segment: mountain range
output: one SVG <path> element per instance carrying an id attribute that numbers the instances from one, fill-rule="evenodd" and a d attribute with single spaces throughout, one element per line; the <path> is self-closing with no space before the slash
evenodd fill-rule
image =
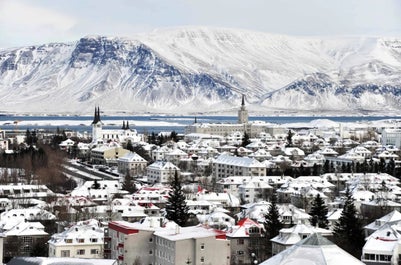
<path id="1" fill-rule="evenodd" d="M 129 37 L 86 36 L 73 43 L 52 43 L 34 46 L 0 49 L 0 113 L 90 114 L 95 106 L 100 106 L 103 111 L 110 114 L 150 114 L 155 113 L 178 114 L 227 114 L 236 112 L 244 94 L 248 109 L 256 115 L 294 114 L 299 115 L 357 115 L 361 114 L 398 115 L 401 110 L 401 39 L 391 38 L 349 37 L 327 38 L 286 36 L 240 30 L 197 27 L 161 30 Z"/>

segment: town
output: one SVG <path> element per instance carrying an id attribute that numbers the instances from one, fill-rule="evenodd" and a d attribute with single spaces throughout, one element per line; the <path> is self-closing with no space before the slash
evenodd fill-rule
<path id="1" fill-rule="evenodd" d="M 289 258 L 294 264 L 309 264 L 317 260 L 333 260 L 347 264 L 399 264 L 401 255 L 401 188 L 399 179 L 401 172 L 401 127 L 397 120 L 389 120 L 386 125 L 365 127 L 351 126 L 308 128 L 297 127 L 291 128 L 260 122 L 249 122 L 244 96 L 238 111 L 238 123 L 200 123 L 194 116 L 194 122 L 185 128 L 185 133 L 168 132 L 140 134 L 129 121 L 124 121 L 120 129 L 103 129 L 100 107 L 95 107 L 91 137 L 80 137 L 72 132 L 59 131 L 48 133 L 28 130 L 22 134 L 0 130 L 0 253 L 5 264 L 27 264 L 27 257 L 42 265 L 46 260 L 71 264 L 85 260 L 85 264 L 157 265 L 164 264 L 275 264 Z"/>

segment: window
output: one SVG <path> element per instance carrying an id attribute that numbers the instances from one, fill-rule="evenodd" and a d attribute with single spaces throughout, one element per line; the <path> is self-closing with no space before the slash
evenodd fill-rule
<path id="1" fill-rule="evenodd" d="M 379 255 L 379 260 L 382 261 L 391 261 L 391 256 L 389 255 Z"/>
<path id="2" fill-rule="evenodd" d="M 237 255 L 241 256 L 244 255 L 244 251 L 240 250 L 238 250 L 237 253 Z"/>
<path id="3" fill-rule="evenodd" d="M 65 239 L 65 243 L 72 243 L 72 239 Z"/>
<path id="4" fill-rule="evenodd" d="M 375 260 L 375 254 L 373 254 L 365 253 L 365 259 L 368 260 Z"/>
<path id="5" fill-rule="evenodd" d="M 237 239 L 237 244 L 239 245 L 243 245 L 244 243 L 244 239 L 240 238 L 241 239 Z"/>
<path id="6" fill-rule="evenodd" d="M 205 260 L 204 257 L 201 257 L 200 261 L 202 262 L 200 263 L 204 263 Z"/>
<path id="7" fill-rule="evenodd" d="M 78 249 L 77 251 L 77 255 L 85 255 L 85 249 Z"/>
<path id="8" fill-rule="evenodd" d="M 258 227 L 250 227 L 249 229 L 249 233 L 259 233 L 260 231 Z"/>
<path id="9" fill-rule="evenodd" d="M 78 243 L 84 243 L 85 242 L 84 238 L 79 238 L 77 239 Z"/>
<path id="10" fill-rule="evenodd" d="M 92 238 L 91 237 L 90 242 L 94 243 L 98 242 L 98 239 L 96 238 Z"/>
<path id="11" fill-rule="evenodd" d="M 99 253 L 98 249 L 91 249 L 90 252 L 90 254 L 98 254 Z"/>
<path id="12" fill-rule="evenodd" d="M 70 257 L 70 250 L 61 250 L 61 257 Z"/>
<path id="13" fill-rule="evenodd" d="M 202 251 L 203 250 L 205 249 L 205 246 L 203 242 L 200 247 Z"/>

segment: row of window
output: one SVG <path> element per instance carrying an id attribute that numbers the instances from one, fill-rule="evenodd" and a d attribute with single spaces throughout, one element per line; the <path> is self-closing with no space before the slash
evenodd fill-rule
<path id="1" fill-rule="evenodd" d="M 91 238 L 88 240 L 92 243 L 94 243 L 98 242 L 98 238 Z M 73 239 L 69 238 L 63 240 L 65 241 L 63 242 L 68 243 L 73 243 Z M 80 243 L 85 243 L 85 239 L 83 238 L 77 238 L 77 242 Z"/>
<path id="2" fill-rule="evenodd" d="M 365 253 L 364 258 L 365 260 L 369 260 L 384 261 L 391 261 L 392 256 L 390 255 L 381 255 L 375 254 Z"/>
<path id="3" fill-rule="evenodd" d="M 70 250 L 61 250 L 61 257 L 70 257 Z M 85 249 L 78 249 L 76 252 L 77 255 L 85 255 Z M 99 254 L 99 250 L 97 249 L 90 249 L 90 254 L 93 255 Z"/>

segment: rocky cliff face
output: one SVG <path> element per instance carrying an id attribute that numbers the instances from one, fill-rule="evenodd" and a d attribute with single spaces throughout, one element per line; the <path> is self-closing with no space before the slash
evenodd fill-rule
<path id="1" fill-rule="evenodd" d="M 91 113 L 94 105 L 100 105 L 107 111 L 133 113 L 216 113 L 237 110 L 242 93 L 246 95 L 248 107 L 256 113 L 268 114 L 277 111 L 292 113 L 335 112 L 347 113 L 386 112 L 397 113 L 400 109 L 401 89 L 401 42 L 397 40 L 370 39 L 362 38 L 330 40 L 292 38 L 253 32 L 196 28 L 150 34 L 132 39 L 115 38 L 99 36 L 87 36 L 74 43 L 48 44 L 0 51 L 0 96 L 3 102 L 0 111 L 11 112 L 64 113 Z"/>

